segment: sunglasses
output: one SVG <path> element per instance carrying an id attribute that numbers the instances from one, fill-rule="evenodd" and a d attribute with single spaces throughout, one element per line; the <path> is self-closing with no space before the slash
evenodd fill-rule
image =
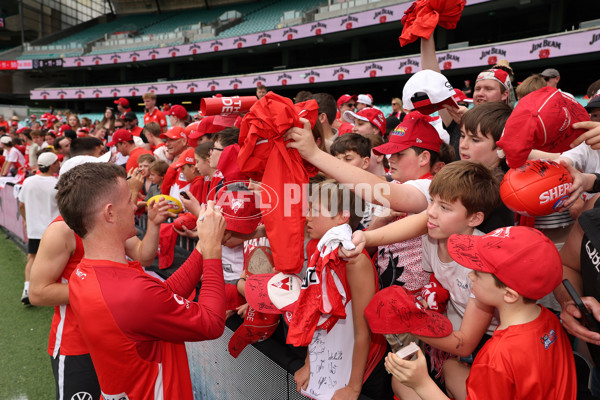
<path id="1" fill-rule="evenodd" d="M 554 77 L 543 77 L 543 79 L 547 82 Z"/>
<path id="2" fill-rule="evenodd" d="M 219 151 L 223 151 L 225 149 L 216 147 L 210 147 L 209 150 L 209 154 L 210 154 L 215 150 Z"/>
<path id="3" fill-rule="evenodd" d="M 398 105 L 398 103 L 392 103 L 392 105 Z"/>
<path id="4" fill-rule="evenodd" d="M 354 103 L 346 103 L 346 107 L 347 106 L 351 108 L 355 108 L 356 106 L 356 104 Z"/>

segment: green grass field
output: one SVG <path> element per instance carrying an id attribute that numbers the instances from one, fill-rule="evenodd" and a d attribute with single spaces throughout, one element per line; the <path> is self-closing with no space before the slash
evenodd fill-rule
<path id="1" fill-rule="evenodd" d="M 25 257 L 24 253 L 0 230 L 0 282 L 1 287 L 0 294 L 0 400 L 50 400 L 55 398 L 54 382 L 49 357 L 47 351 L 48 335 L 53 312 L 53 307 L 35 307 L 21 305 L 20 298 L 23 288 Z"/>

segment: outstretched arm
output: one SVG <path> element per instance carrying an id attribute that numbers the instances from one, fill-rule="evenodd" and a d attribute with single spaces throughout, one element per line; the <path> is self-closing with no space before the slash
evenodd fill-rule
<path id="1" fill-rule="evenodd" d="M 422 212 L 427 206 L 427 198 L 415 187 L 408 185 L 402 185 L 383 181 L 377 176 L 360 168 L 352 166 L 319 149 L 314 140 L 308 119 L 300 119 L 304 124 L 304 128 L 292 127 L 285 135 L 285 140 L 292 140 L 287 143 L 287 147 L 297 149 L 303 158 L 323 172 L 352 190 L 367 202 L 378 204 L 399 211 L 414 213 Z"/>

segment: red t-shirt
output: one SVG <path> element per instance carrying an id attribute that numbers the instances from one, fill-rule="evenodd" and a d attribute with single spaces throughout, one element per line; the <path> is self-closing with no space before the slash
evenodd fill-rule
<path id="1" fill-rule="evenodd" d="M 166 118 L 162 112 L 157 108 L 154 108 L 153 112 L 152 113 L 146 112 L 144 116 L 144 125 L 148 124 L 150 122 L 156 122 L 160 125 L 163 132 L 165 132 L 167 127 L 167 123 Z"/>
<path id="2" fill-rule="evenodd" d="M 140 136 L 143 131 L 143 129 L 141 127 L 137 126 L 129 131 L 134 136 L 140 137 Z"/>
<path id="3" fill-rule="evenodd" d="M 88 347 L 105 398 L 152 399 L 156 398 L 192 400 L 193 396 L 186 351 L 184 342 L 216 339 L 223 333 L 225 318 L 225 306 L 224 285 L 221 260 L 215 259 L 203 260 L 199 252 L 195 250 L 188 259 L 170 278 L 163 282 L 146 274 L 138 262 L 118 263 L 106 260 L 90 260 L 84 258 L 76 269 L 69 284 L 69 300 L 74 313 L 79 322 L 82 335 Z M 198 302 L 191 302 L 187 300 L 198 282 L 202 276 L 202 285 Z"/>
<path id="4" fill-rule="evenodd" d="M 541 313 L 535 320 L 525 324 L 509 326 L 505 329 L 497 329 L 490 340 L 488 340 L 476 357 L 467 380 L 467 399 L 484 399 L 488 400 L 499 399 L 551 399 L 572 400 L 576 399 L 577 385 L 576 374 L 572 347 L 557 317 L 545 308 L 541 306 Z"/>
<path id="5" fill-rule="evenodd" d="M 139 147 L 137 147 L 129 153 L 129 157 L 127 162 L 126 165 L 126 171 L 128 172 L 133 168 L 137 168 L 138 166 L 138 158 L 143 154 L 148 154 L 152 155 L 152 152 L 143 148 Z"/>

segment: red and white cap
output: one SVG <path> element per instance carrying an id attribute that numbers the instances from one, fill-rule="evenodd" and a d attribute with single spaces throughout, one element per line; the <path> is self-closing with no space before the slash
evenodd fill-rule
<path id="1" fill-rule="evenodd" d="M 171 106 L 169 110 L 165 113 L 168 115 L 177 117 L 179 119 L 184 120 L 187 118 L 188 114 L 187 110 L 182 106 L 177 104 L 172 106 Z"/>
<path id="2" fill-rule="evenodd" d="M 429 122 L 430 118 L 416 111 L 413 111 L 405 116 L 402 122 L 390 133 L 388 142 L 376 147 L 372 149 L 376 155 L 391 154 L 395 154 L 413 146 L 433 151 L 439 153 L 443 141 L 435 127 Z"/>
<path id="3" fill-rule="evenodd" d="M 172 166 L 175 168 L 180 168 L 184 165 L 195 165 L 196 163 L 194 150 L 193 148 L 189 148 L 182 152 L 177 160 L 177 162 Z"/>
<path id="4" fill-rule="evenodd" d="M 430 114 L 443 108 L 446 104 L 452 107 L 459 108 L 454 98 L 456 92 L 445 76 L 438 72 L 431 70 L 421 70 L 413 75 L 406 83 L 403 89 L 403 107 L 408 110 L 415 110 L 425 114 Z"/>
<path id="5" fill-rule="evenodd" d="M 357 119 L 369 122 L 376 126 L 380 131 L 383 136 L 386 130 L 386 120 L 382 111 L 377 108 L 371 107 L 366 107 L 361 110 L 357 113 L 350 111 L 345 111 L 343 115 L 343 119 L 348 122 L 353 123 Z"/>
<path id="6" fill-rule="evenodd" d="M 166 138 L 175 140 L 177 139 L 186 138 L 185 129 L 185 128 L 179 126 L 175 126 L 171 128 L 165 133 L 162 133 L 158 136 L 162 139 L 166 139 Z"/>
<path id="7" fill-rule="evenodd" d="M 120 105 L 125 108 L 129 108 L 130 104 L 128 100 L 125 98 L 119 98 L 119 99 L 114 101 L 114 104 L 116 104 Z"/>
<path id="8" fill-rule="evenodd" d="M 428 337 L 444 337 L 450 335 L 453 330 L 450 320 L 439 312 L 424 308 L 422 304 L 407 290 L 400 286 L 389 286 L 375 294 L 364 311 L 365 316 L 372 332 L 383 334 L 411 333 L 417 335 Z"/>
<path id="9" fill-rule="evenodd" d="M 227 230 L 243 234 L 250 234 L 255 230 L 262 217 L 260 206 L 260 199 L 255 192 L 251 191 L 246 188 L 235 188 L 236 184 L 225 186 L 218 194 L 218 198 L 215 204 L 221 208 L 221 212 L 227 224 Z"/>
<path id="10" fill-rule="evenodd" d="M 341 96 L 340 96 L 337 101 L 337 108 L 339 109 L 343 104 L 347 103 L 352 100 L 356 102 L 358 98 L 358 96 L 354 95 L 345 94 Z"/>
<path id="11" fill-rule="evenodd" d="M 535 91 L 520 99 L 507 121 L 502 135 L 497 145 L 504 151 L 509 168 L 517 168 L 523 165 L 532 149 L 542 150 L 548 152 L 559 153 L 571 149 L 570 143 L 586 131 L 582 129 L 573 129 L 572 125 L 577 122 L 589 121 L 590 117 L 584 107 L 572 97 L 553 87 L 547 86 Z"/>
<path id="12" fill-rule="evenodd" d="M 563 274 L 562 261 L 555 244 L 539 231 L 532 228 L 521 226 L 514 226 L 497 229 L 483 236 L 465 235 L 452 234 L 448 240 L 448 252 L 455 261 L 466 268 L 493 274 L 506 285 L 526 298 L 537 300 L 552 292 L 561 282 Z"/>
<path id="13" fill-rule="evenodd" d="M 112 140 L 106 144 L 107 147 L 111 147 L 116 145 L 117 143 L 128 142 L 133 141 L 134 140 L 132 135 L 130 131 L 126 129 L 117 129 L 119 130 L 115 131 L 112 137 Z"/>
<path id="14" fill-rule="evenodd" d="M 454 96 L 453 96 L 455 101 L 458 103 L 463 102 L 470 103 L 474 102 L 472 98 L 468 98 L 464 92 L 462 90 L 458 89 L 455 88 L 456 95 Z"/>
<path id="15" fill-rule="evenodd" d="M 260 312 L 270 314 L 280 314 L 285 312 L 289 312 L 293 313 L 301 290 L 302 281 L 298 276 L 291 274 L 285 274 L 280 272 L 275 274 L 257 274 L 248 277 L 246 282 L 245 289 L 246 300 L 251 307 Z"/>
<path id="16" fill-rule="evenodd" d="M 511 90 L 512 86 L 509 75 L 506 71 L 499 69 L 488 69 L 490 70 L 485 70 L 479 73 L 477 77 L 476 81 L 485 80 L 487 79 L 494 80 L 500 83 L 506 90 Z"/>
<path id="17" fill-rule="evenodd" d="M 356 102 L 360 103 L 365 104 L 370 107 L 374 106 L 373 105 L 373 97 L 369 94 L 359 94 L 357 97 Z"/>

